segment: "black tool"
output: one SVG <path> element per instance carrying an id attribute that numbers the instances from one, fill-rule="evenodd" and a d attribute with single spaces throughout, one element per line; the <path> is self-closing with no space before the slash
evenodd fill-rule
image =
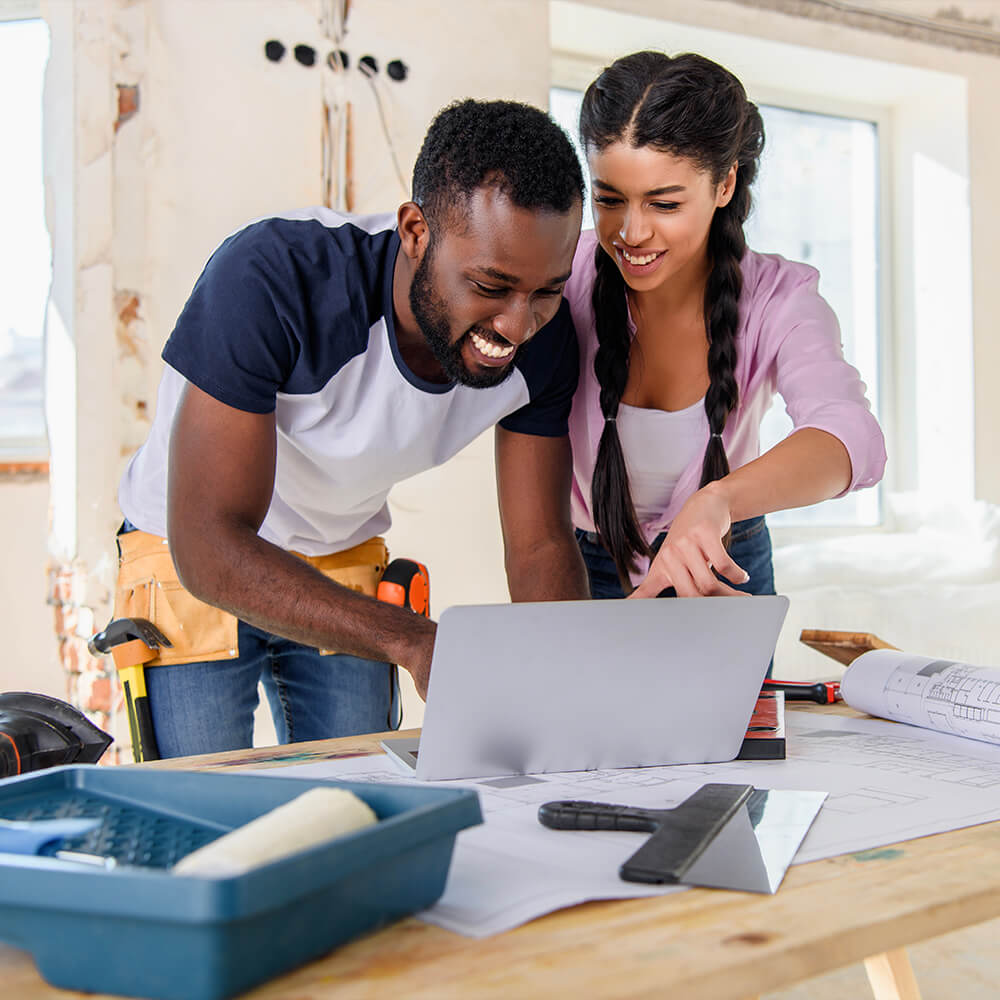
<path id="1" fill-rule="evenodd" d="M 0 695 L 0 778 L 70 763 L 96 763 L 112 741 L 112 737 L 96 726 L 78 710 L 64 701 L 45 695 L 27 692 L 9 692 Z"/>
<path id="2" fill-rule="evenodd" d="M 133 755 L 136 762 L 160 759 L 145 684 L 145 664 L 158 656 L 159 647 L 172 647 L 170 640 L 149 620 L 141 618 L 122 618 L 111 621 L 107 627 L 89 640 L 88 647 L 93 655 L 110 653 L 114 660 L 122 687 L 128 715 Z"/>
<path id="3" fill-rule="evenodd" d="M 784 691 L 785 701 L 811 701 L 820 704 L 831 704 L 842 699 L 839 682 L 803 682 L 785 681 L 768 679 L 764 681 L 762 691 Z"/>
<path id="4" fill-rule="evenodd" d="M 826 792 L 761 789 L 749 785 L 706 784 L 674 809 L 648 809 L 589 802 L 549 802 L 539 809 L 539 822 L 559 830 L 598 830 L 648 832 L 652 834 L 643 846 L 619 868 L 624 880 L 648 883 L 675 883 L 774 894 L 826 796 Z"/>
<path id="5" fill-rule="evenodd" d="M 539 821 L 550 828 L 562 830 L 589 830 L 647 832 L 653 834 L 619 869 L 623 880 L 647 883 L 682 883 L 687 871 L 753 792 L 753 785 L 706 784 L 675 808 L 658 810 L 580 801 L 557 801 L 544 804 L 539 808 Z"/>

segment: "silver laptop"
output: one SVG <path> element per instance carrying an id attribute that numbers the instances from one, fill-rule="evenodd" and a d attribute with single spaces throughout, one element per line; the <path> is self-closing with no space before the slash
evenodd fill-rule
<path id="1" fill-rule="evenodd" d="M 442 614 L 437 631 L 422 734 L 419 740 L 388 739 L 382 747 L 418 777 L 431 780 L 654 765 L 715 762 L 733 759 L 739 751 L 789 604 L 785 596 L 760 596 L 554 602 L 450 607 Z"/>

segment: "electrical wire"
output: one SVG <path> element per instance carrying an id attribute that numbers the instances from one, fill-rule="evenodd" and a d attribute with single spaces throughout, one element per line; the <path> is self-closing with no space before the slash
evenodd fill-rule
<path id="1" fill-rule="evenodd" d="M 347 207 L 347 184 L 345 158 L 346 103 L 344 70 L 338 56 L 326 62 L 332 73 L 321 72 L 323 113 L 321 147 L 321 173 L 324 205 L 344 211 Z M 321 34 L 333 47 L 333 51 L 340 54 L 346 28 L 346 20 L 350 0 L 321 0 L 319 21 Z"/>
<path id="2" fill-rule="evenodd" d="M 381 94 L 373 74 L 361 69 L 362 74 L 369 83 L 375 100 L 379 118 L 397 179 L 404 197 L 409 197 L 409 187 L 401 167 L 398 156 L 388 123 Z"/>

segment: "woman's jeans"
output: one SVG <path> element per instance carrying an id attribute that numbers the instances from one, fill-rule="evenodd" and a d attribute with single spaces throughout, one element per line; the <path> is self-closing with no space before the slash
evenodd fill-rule
<path id="1" fill-rule="evenodd" d="M 731 524 L 730 555 L 736 563 L 748 573 L 750 579 L 744 584 L 731 584 L 736 589 L 752 595 L 771 595 L 775 593 L 773 574 L 771 541 L 765 518 L 760 516 Z M 624 598 L 624 594 L 613 559 L 592 533 L 576 528 L 576 537 L 586 565 L 590 584 L 591 596 L 595 599 Z M 666 536 L 665 532 L 654 540 L 652 548 L 657 551 Z"/>

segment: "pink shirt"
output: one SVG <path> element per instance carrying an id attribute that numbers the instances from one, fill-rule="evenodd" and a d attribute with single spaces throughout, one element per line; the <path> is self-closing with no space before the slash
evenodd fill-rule
<path id="1" fill-rule="evenodd" d="M 729 417 L 722 437 L 731 468 L 742 466 L 760 455 L 759 432 L 761 422 L 776 392 L 782 395 L 795 428 L 819 428 L 837 437 L 848 450 L 852 466 L 852 481 L 845 493 L 874 485 L 882 478 L 886 459 L 883 434 L 870 408 L 858 371 L 843 359 L 838 320 L 817 289 L 819 272 L 807 265 L 748 250 L 742 262 L 743 279 L 735 374 L 739 392 L 738 407 Z M 593 369 L 597 340 L 591 297 L 595 275 L 594 255 L 596 234 L 585 230 L 577 248 L 572 275 L 563 293 L 570 305 L 580 344 L 580 377 L 569 422 L 573 454 L 572 516 L 575 525 L 589 531 L 595 530 L 590 500 L 593 469 L 604 422 L 599 403 L 599 387 Z M 687 499 L 697 490 L 708 433 L 706 421 L 695 457 L 682 473 L 664 510 L 641 525 L 649 542 L 668 527 Z"/>

